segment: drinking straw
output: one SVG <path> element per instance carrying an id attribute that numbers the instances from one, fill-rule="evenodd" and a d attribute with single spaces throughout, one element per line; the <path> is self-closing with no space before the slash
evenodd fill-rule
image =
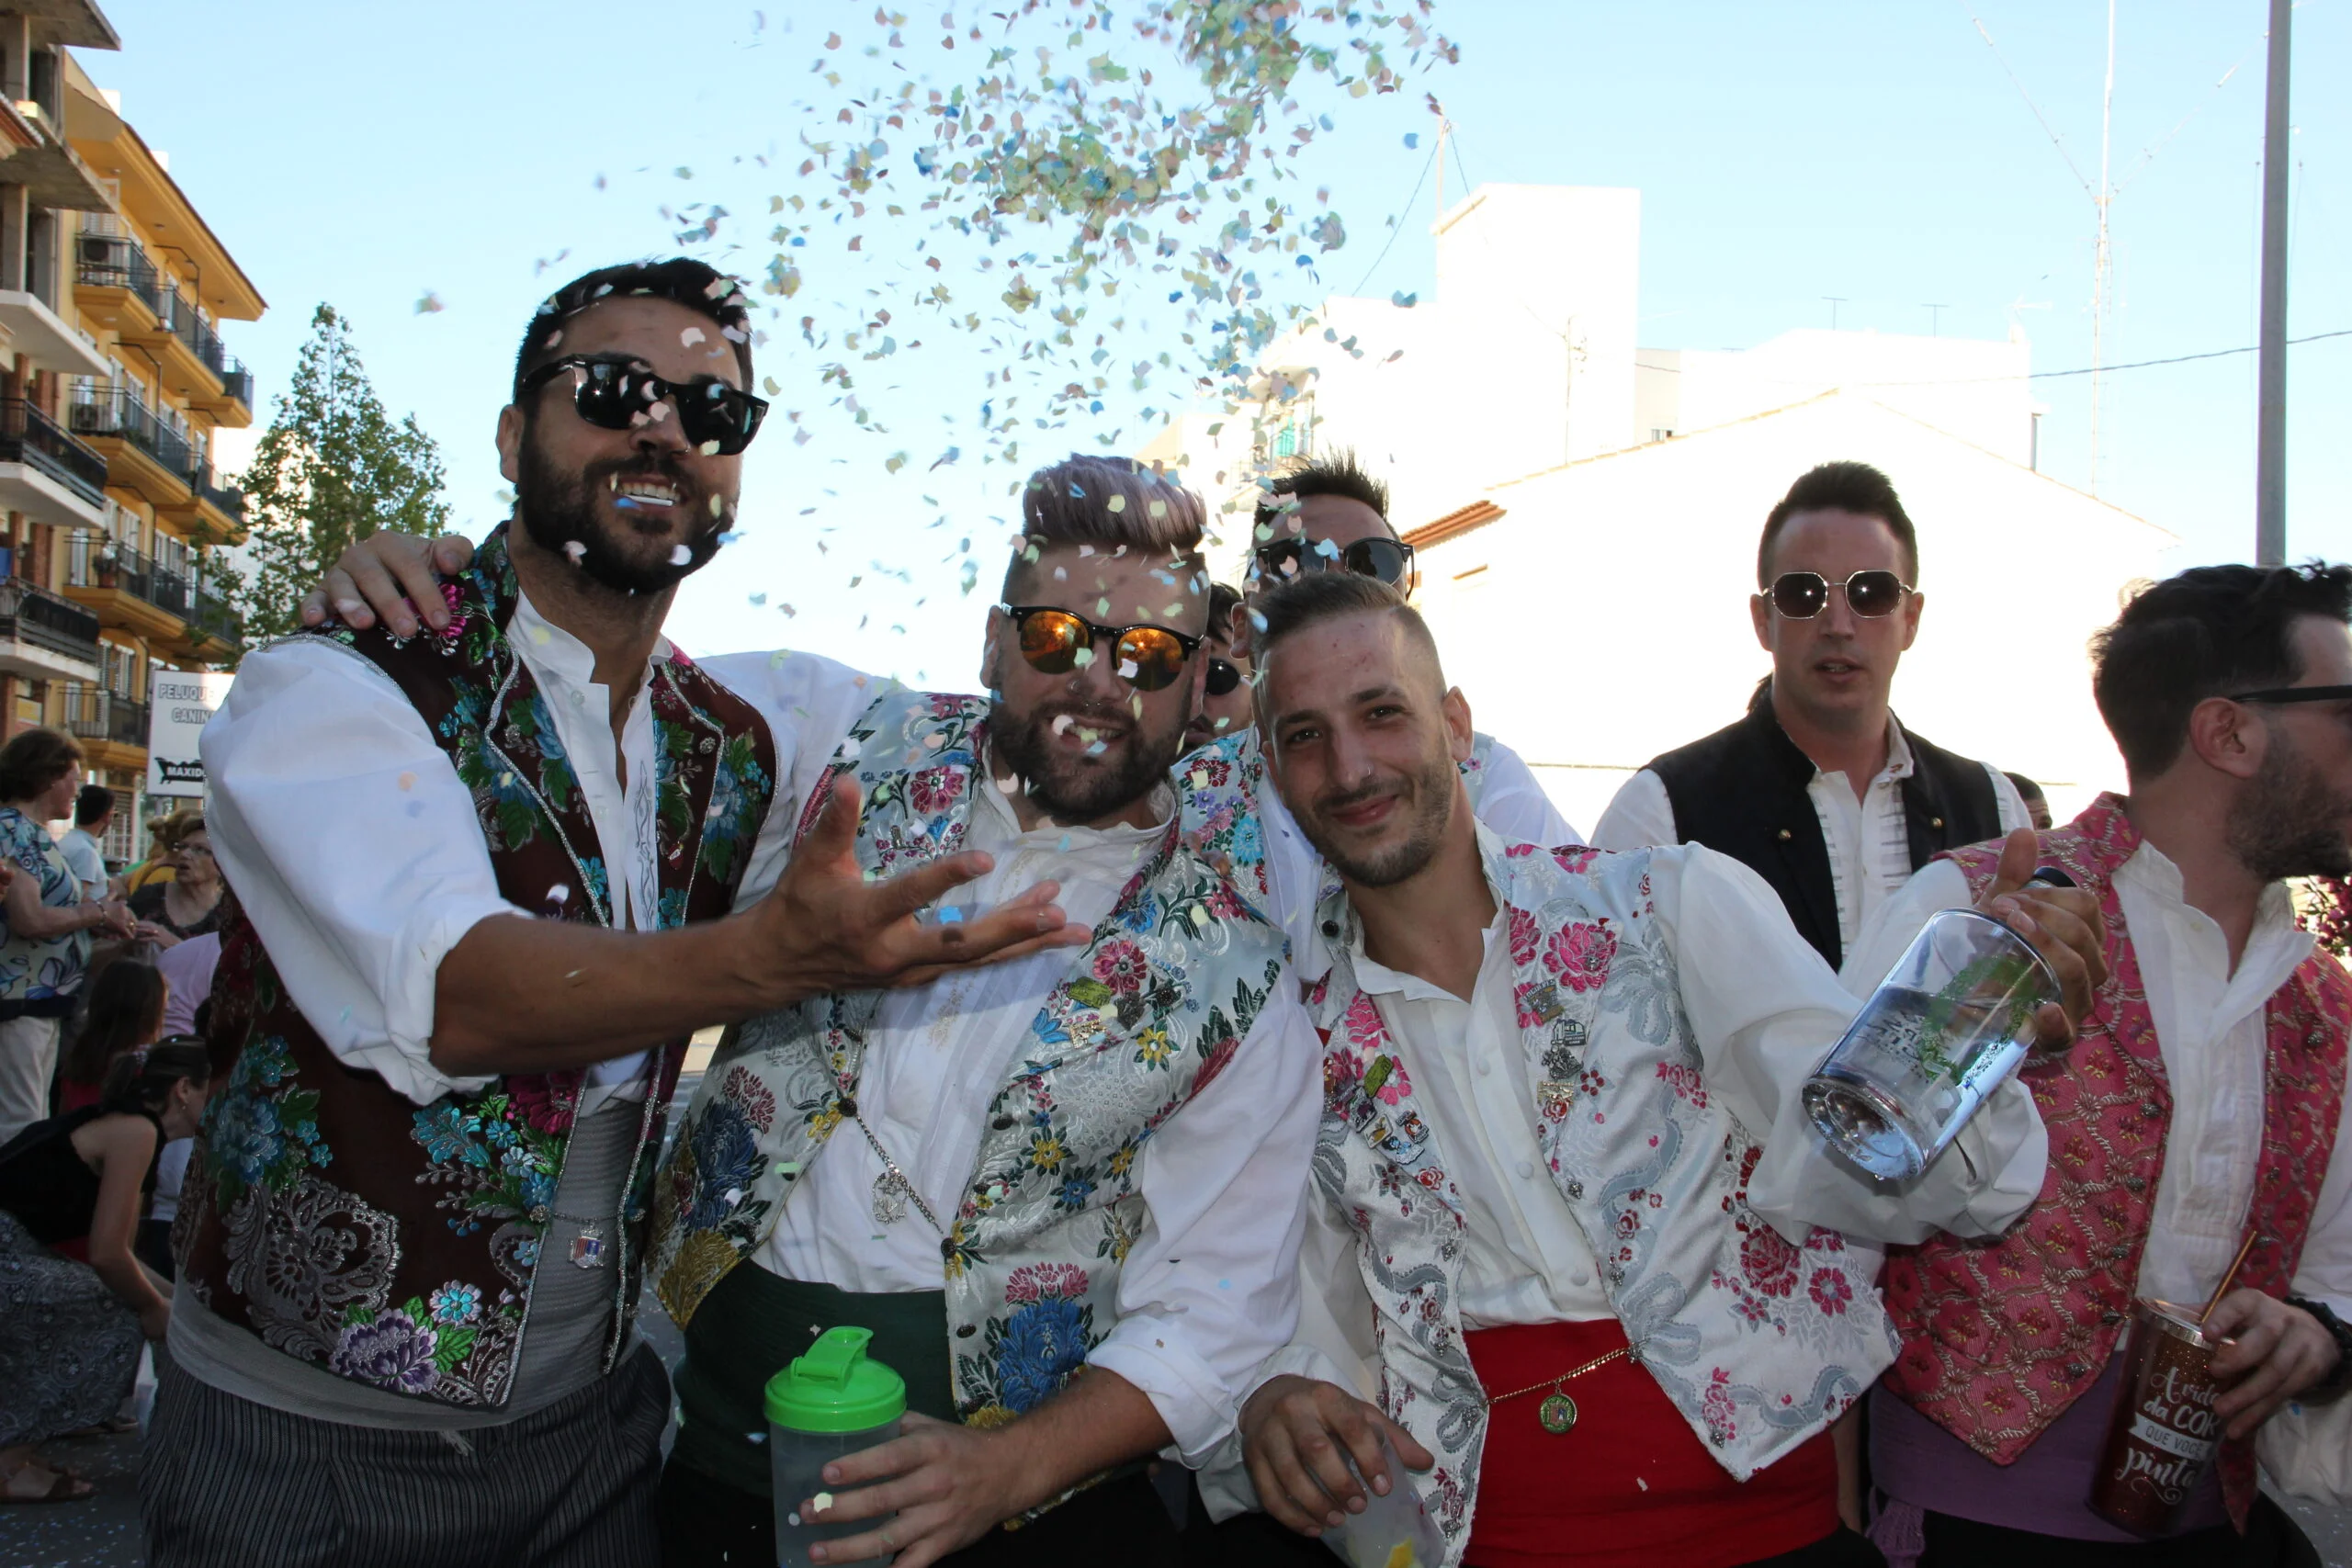
<path id="1" fill-rule="evenodd" d="M 2196 1322 L 2200 1328 L 2229 1288 L 2259 1236 L 2256 1230 L 2250 1228 L 2236 1256 L 2201 1311 Z"/>

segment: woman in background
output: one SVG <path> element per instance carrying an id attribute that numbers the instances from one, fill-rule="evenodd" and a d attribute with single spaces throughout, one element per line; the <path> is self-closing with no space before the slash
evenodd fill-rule
<path id="1" fill-rule="evenodd" d="M 43 1461 L 38 1444 L 109 1420 L 130 1391 L 143 1340 L 163 1341 L 169 1321 L 169 1291 L 133 1256 L 132 1240 L 158 1150 L 168 1140 L 193 1136 L 207 1097 L 209 1064 L 202 1045 L 190 1042 L 160 1045 L 117 1058 L 99 1103 L 36 1123 L 0 1148 L 0 1503 L 75 1502 L 94 1495 L 90 1483 Z M 89 1260 L 77 1262 L 59 1250 L 79 1242 Z"/>
<path id="2" fill-rule="evenodd" d="M 85 1009 L 80 1029 L 63 1055 L 59 1070 L 58 1109 L 70 1111 L 98 1102 L 113 1060 L 126 1053 L 155 1043 L 163 1035 L 167 989 L 163 975 L 151 964 L 125 960 L 110 964 L 90 982 Z"/>
<path id="3" fill-rule="evenodd" d="M 171 855 L 176 873 L 172 881 L 147 885 L 130 895 L 130 909 L 139 922 L 136 935 L 164 949 L 218 929 L 222 883 L 201 812 L 185 811 L 175 815 L 178 825 Z"/>

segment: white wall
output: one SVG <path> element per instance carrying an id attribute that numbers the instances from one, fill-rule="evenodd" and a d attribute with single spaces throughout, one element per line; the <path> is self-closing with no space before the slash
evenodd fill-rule
<path id="1" fill-rule="evenodd" d="M 1493 489 L 1505 518 L 1423 550 L 1420 604 L 1437 634 L 1450 677 L 1464 690 L 1479 725 L 1521 750 L 1577 827 L 1589 830 L 1612 775 L 1735 720 L 1770 662 L 1749 626 L 1756 542 L 1764 515 L 1798 473 L 1819 461 L 1851 457 L 1878 464 L 1893 477 L 1920 533 L 1925 604 L 1920 637 L 1895 678 L 1894 705 L 1909 727 L 1939 744 L 2041 779 L 2062 815 L 2121 780 L 2120 767 L 2089 698 L 2086 639 L 2116 614 L 2120 589 L 2134 577 L 2161 575 L 2170 536 L 2106 504 L 1975 450 L 1850 392 L 1702 435 L 1642 447 Z"/>

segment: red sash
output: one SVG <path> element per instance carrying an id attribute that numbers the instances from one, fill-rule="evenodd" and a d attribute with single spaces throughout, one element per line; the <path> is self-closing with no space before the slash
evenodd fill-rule
<path id="1" fill-rule="evenodd" d="M 1743 1484 L 1731 1479 L 1646 1370 L 1623 1358 L 1563 1385 L 1578 1408 L 1577 1424 L 1564 1435 L 1544 1430 L 1538 1416 L 1550 1387 L 1493 1404 L 1481 1461 L 1478 1495 L 1465 1562 L 1476 1568 L 1733 1568 L 1808 1546 L 1838 1531 L 1836 1461 L 1826 1430 Z M 1487 1391 L 1509 1394 L 1626 1345 L 1621 1324 L 1614 1320 L 1509 1326 L 1468 1332 L 1464 1341 L 1480 1382 Z"/>

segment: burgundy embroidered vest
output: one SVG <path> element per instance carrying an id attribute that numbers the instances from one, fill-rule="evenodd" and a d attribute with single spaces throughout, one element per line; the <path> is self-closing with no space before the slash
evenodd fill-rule
<path id="1" fill-rule="evenodd" d="M 284 1352 L 363 1383 L 460 1406 L 504 1405 L 528 1314 L 534 1269 L 561 1171 L 584 1071 L 501 1077 L 475 1095 L 451 1093 L 421 1109 L 374 1074 L 345 1066 L 297 1007 L 251 925 L 241 918 L 224 938 L 209 1032 L 215 1083 L 175 1236 L 187 1287 L 204 1306 Z M 446 587 L 454 622 L 447 634 L 398 640 L 380 631 L 322 633 L 382 670 L 414 705 L 473 794 L 501 896 L 546 918 L 612 924 L 608 870 L 576 778 L 531 676 L 504 637 L 517 594 L 502 528 L 482 545 L 470 573 Z M 655 669 L 649 695 L 656 735 L 658 921 L 663 929 L 727 913 L 773 794 L 774 744 L 759 714 L 676 654 Z M 639 1286 L 654 1155 L 686 1043 L 683 1037 L 660 1046 L 623 1191 L 606 1370 L 626 1342 Z M 354 834 L 364 836 L 367 814 L 398 803 L 351 801 Z"/>
<path id="2" fill-rule="evenodd" d="M 2113 875 L 2142 843 L 2117 796 L 2105 794 L 2068 827 L 2041 835 L 2041 863 L 2059 863 L 2098 898 L 2106 923 L 2109 976 L 2073 1050 L 2056 1061 L 2030 1062 L 2023 1073 L 2049 1133 L 2050 1155 L 2042 1191 L 2025 1217 L 1999 1240 L 1973 1242 L 1941 1234 L 1921 1247 L 1891 1248 L 1883 1286 L 1905 1346 L 1883 1382 L 1889 1389 L 1995 1462 L 2012 1463 L 2101 1373 L 2125 1329 L 2163 1166 L 2172 1097 Z M 2352 982 L 2333 960 L 2314 954 L 2267 1001 L 2263 1138 L 2249 1222 L 2261 1233 L 2237 1283 L 2283 1297 L 2294 1274 L 2335 1140 L 2345 1084 Z M 2256 1487 L 2252 1443 L 2224 1442 L 2220 1461 L 2226 1501 L 2241 1529 Z M 2001 845 L 1994 842 L 1952 852 L 1976 897 L 1992 882 Z"/>

